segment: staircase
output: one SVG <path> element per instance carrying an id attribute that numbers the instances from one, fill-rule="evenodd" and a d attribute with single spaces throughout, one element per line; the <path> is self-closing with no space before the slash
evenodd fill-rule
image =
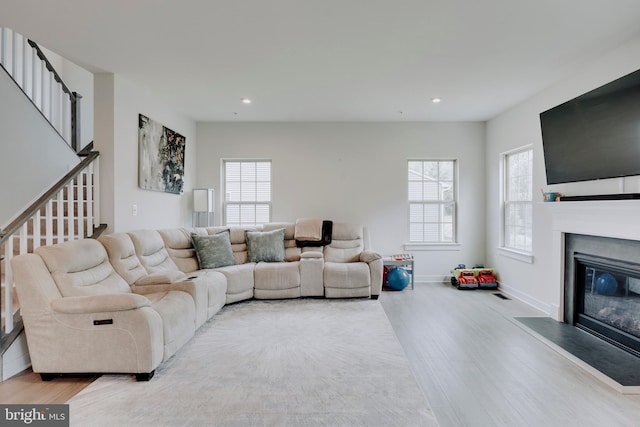
<path id="1" fill-rule="evenodd" d="M 69 89 L 36 43 L 7 28 L 0 28 L 0 63 L 48 121 L 56 132 L 60 134 L 76 152 L 80 149 L 80 125 L 80 101 L 82 97 Z"/>
<path id="2" fill-rule="evenodd" d="M 37 44 L 6 28 L 0 28 L 0 65 L 11 77 L 51 126 L 51 130 L 63 138 L 82 160 L 64 176 L 41 195 L 33 195 L 36 200 L 0 231 L 0 363 L 0 381 L 7 378 L 3 369 L 5 365 L 4 355 L 23 331 L 18 302 L 13 282 L 10 261 L 16 255 L 30 253 L 40 246 L 86 237 L 95 237 L 106 227 L 99 224 L 99 153 L 93 150 L 92 143 L 80 151 L 80 95 L 69 90 Z"/>

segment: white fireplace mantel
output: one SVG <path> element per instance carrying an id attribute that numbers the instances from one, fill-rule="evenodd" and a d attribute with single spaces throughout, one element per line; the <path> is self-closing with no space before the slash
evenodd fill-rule
<path id="1" fill-rule="evenodd" d="M 552 211 L 552 230 L 568 233 L 575 233 L 640 240 L 640 200 L 621 200 L 619 201 L 591 201 L 543 203 Z"/>
<path id="2" fill-rule="evenodd" d="M 640 240 L 640 200 L 619 200 L 617 201 L 587 201 L 553 202 L 542 203 L 549 209 L 551 215 L 553 236 L 552 247 L 552 276 L 557 284 L 557 300 L 552 303 L 557 312 L 550 313 L 557 321 L 562 321 L 564 317 L 563 309 L 564 291 L 564 234 L 570 233 L 617 238 L 632 240 Z"/>

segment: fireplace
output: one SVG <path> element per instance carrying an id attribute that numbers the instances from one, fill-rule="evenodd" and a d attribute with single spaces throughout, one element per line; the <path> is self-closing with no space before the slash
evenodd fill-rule
<path id="1" fill-rule="evenodd" d="M 565 281 L 564 322 L 574 325 L 603 339 L 635 355 L 640 357 L 640 241 L 575 234 L 565 234 Z"/>

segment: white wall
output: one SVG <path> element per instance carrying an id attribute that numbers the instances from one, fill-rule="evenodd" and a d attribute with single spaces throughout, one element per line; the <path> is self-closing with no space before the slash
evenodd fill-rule
<path id="1" fill-rule="evenodd" d="M 45 192 L 80 161 L 66 143 L 39 112 L 5 71 L 0 68 L 0 128 L 2 132 L 0 136 L 0 180 L 3 184 L 0 190 L 0 228 L 5 226 L 25 208 Z"/>
<path id="2" fill-rule="evenodd" d="M 548 312 L 554 311 L 551 306 L 557 298 L 557 280 L 550 276 L 552 262 L 551 258 L 552 248 L 551 216 L 550 207 L 541 202 L 542 196 L 534 198 L 533 246 L 534 254 L 534 264 L 528 264 L 499 255 L 495 249 L 499 246 L 500 222 L 499 177 L 500 153 L 523 145 L 532 144 L 534 153 L 534 195 L 540 194 L 540 189 L 555 191 L 568 195 L 597 194 L 629 192 L 640 192 L 640 179 L 636 177 L 623 179 L 614 179 L 548 186 L 546 182 L 539 117 L 541 112 L 640 68 L 640 38 L 636 38 L 612 52 L 585 65 L 581 70 L 534 96 L 525 102 L 505 112 L 487 123 L 487 150 L 486 154 L 487 170 L 487 245 L 486 250 L 488 263 L 497 269 L 501 283 L 505 290 Z"/>
<path id="3" fill-rule="evenodd" d="M 101 222 L 108 224 L 108 232 L 120 232 L 138 229 L 156 229 L 191 225 L 191 190 L 193 186 L 195 174 L 196 140 L 196 127 L 194 122 L 176 113 L 174 107 L 165 104 L 163 100 L 133 84 L 121 76 L 110 74 L 95 74 L 94 81 L 95 113 L 94 122 L 95 148 L 101 152 L 100 160 L 101 182 Z M 138 114 L 144 114 L 186 137 L 185 170 L 185 180 L 184 193 L 180 195 L 143 190 L 138 187 Z M 137 206 L 138 214 L 133 216 L 133 205 Z"/>
<path id="4" fill-rule="evenodd" d="M 374 248 L 385 254 L 405 252 L 403 245 L 408 239 L 407 158 L 458 158 L 460 174 L 458 219 L 460 248 L 454 251 L 423 251 L 414 253 L 416 260 L 416 281 L 445 280 L 451 268 L 459 263 L 471 264 L 484 261 L 484 123 L 336 123 L 198 123 L 197 186 L 216 188 L 217 207 L 216 224 L 221 222 L 220 168 L 222 159 L 237 158 L 265 158 L 272 159 L 273 221 L 293 221 L 298 218 L 311 217 L 359 223 L 368 225 Z"/>

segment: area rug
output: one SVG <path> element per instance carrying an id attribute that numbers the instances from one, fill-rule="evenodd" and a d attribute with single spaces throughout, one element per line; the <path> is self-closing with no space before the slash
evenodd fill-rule
<path id="1" fill-rule="evenodd" d="M 154 378 L 147 382 L 136 382 L 130 375 L 104 375 L 70 400 L 70 420 L 72 426 L 179 426 L 438 426 L 435 418 L 410 369 L 408 362 L 380 303 L 374 300 L 330 300 L 300 299 L 280 301 L 250 301 L 226 306 L 196 333 L 195 337 L 173 357 L 158 368 Z"/>

